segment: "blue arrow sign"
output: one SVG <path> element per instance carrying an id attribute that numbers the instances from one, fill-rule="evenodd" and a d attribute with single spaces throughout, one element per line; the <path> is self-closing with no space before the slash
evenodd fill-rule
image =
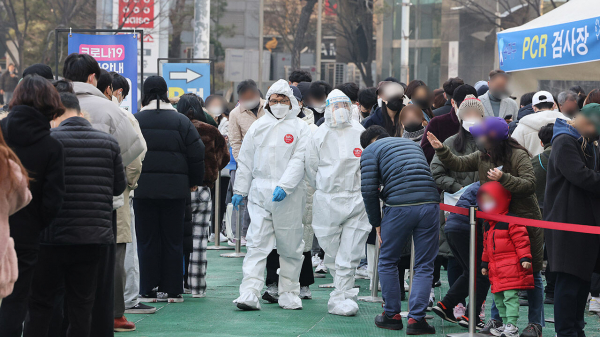
<path id="1" fill-rule="evenodd" d="M 188 93 L 193 93 L 205 99 L 210 95 L 210 63 L 163 63 L 162 73 L 169 89 L 169 97 L 176 97 Z"/>

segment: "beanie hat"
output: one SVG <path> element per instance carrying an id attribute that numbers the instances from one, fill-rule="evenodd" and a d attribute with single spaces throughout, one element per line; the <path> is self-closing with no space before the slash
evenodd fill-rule
<path id="1" fill-rule="evenodd" d="M 473 86 L 466 84 L 464 84 L 456 88 L 452 96 L 453 99 L 457 104 L 462 102 L 468 95 L 472 95 L 476 97 L 477 97 L 477 91 Z"/>
<path id="2" fill-rule="evenodd" d="M 153 97 L 157 100 L 157 109 L 160 109 L 160 100 L 159 96 L 166 95 L 168 92 L 168 88 L 166 83 L 163 77 L 154 75 L 155 76 L 150 76 L 144 81 L 143 86 L 143 95 L 144 97 L 148 96 Z"/>
<path id="3" fill-rule="evenodd" d="M 596 131 L 600 133 L 600 104 L 596 103 L 590 103 L 583 106 L 583 107 L 580 112 L 580 113 L 592 122 L 596 127 Z"/>
<path id="4" fill-rule="evenodd" d="M 307 98 L 309 93 L 309 89 L 311 84 L 311 82 L 300 82 L 296 87 L 299 89 L 302 99 Z"/>
<path id="5" fill-rule="evenodd" d="M 461 104 L 458 111 L 458 117 L 459 121 L 463 121 L 463 116 L 466 111 L 470 109 L 475 109 L 479 112 L 482 117 L 484 116 L 484 107 L 481 101 L 473 95 L 469 94 L 465 98 Z"/>
<path id="6" fill-rule="evenodd" d="M 39 64 L 34 64 L 26 68 L 23 72 L 23 77 L 25 77 L 28 75 L 32 75 L 36 74 L 49 80 L 53 80 L 53 76 L 51 68 L 47 65 L 38 63 Z"/>

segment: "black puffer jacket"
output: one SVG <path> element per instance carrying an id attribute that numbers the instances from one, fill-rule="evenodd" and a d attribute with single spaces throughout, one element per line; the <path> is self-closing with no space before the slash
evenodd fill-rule
<path id="1" fill-rule="evenodd" d="M 50 224 L 58 213 L 62 205 L 65 190 L 63 148 L 60 142 L 51 137 L 49 120 L 37 110 L 28 106 L 15 106 L 8 115 L 0 123 L 5 140 L 9 146 L 16 154 L 29 174 L 30 179 L 30 188 L 33 199 L 26 207 L 9 217 L 10 233 L 14 240 L 17 249 L 37 249 L 39 245 L 39 239 L 41 230 Z"/>
<path id="2" fill-rule="evenodd" d="M 87 120 L 81 117 L 72 117 L 63 121 L 59 127 L 52 129 L 51 136 L 61 142 L 64 148 L 65 166 L 65 178 L 66 192 L 62 209 L 54 220 L 44 232 L 41 239 L 43 244 L 109 244 L 114 241 L 112 226 L 113 196 L 122 194 L 127 184 L 121 158 L 118 142 L 113 136 L 93 128 Z"/>
<path id="3" fill-rule="evenodd" d="M 190 196 L 190 187 L 202 185 L 204 176 L 204 146 L 196 129 L 188 118 L 184 115 L 179 113 L 169 104 L 162 102 L 160 110 L 152 109 L 145 109 L 135 114 L 148 148 L 143 164 L 142 171 L 135 194 L 135 198 L 146 199 L 184 199 Z M 154 108 L 157 104 L 153 101 L 148 105 Z"/>

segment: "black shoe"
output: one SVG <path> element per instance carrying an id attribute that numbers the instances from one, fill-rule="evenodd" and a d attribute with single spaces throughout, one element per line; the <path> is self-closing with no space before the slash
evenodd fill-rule
<path id="1" fill-rule="evenodd" d="M 435 328 L 433 326 L 429 325 L 425 318 L 424 318 L 420 321 L 418 321 L 412 318 L 411 317 L 408 321 L 408 325 L 406 331 L 406 335 L 416 335 L 435 334 L 436 332 Z"/>
<path id="2" fill-rule="evenodd" d="M 527 325 L 527 326 L 523 331 L 520 336 L 521 337 L 542 337 L 542 329 L 541 325 L 535 323 L 531 323 Z"/>
<path id="3" fill-rule="evenodd" d="M 380 328 L 391 330 L 401 330 L 403 329 L 403 325 L 400 314 L 396 314 L 391 317 L 385 314 L 385 312 L 380 315 L 376 316 L 375 321 L 375 325 Z"/>
<path id="4" fill-rule="evenodd" d="M 147 294 L 141 295 L 138 298 L 139 302 L 146 303 L 157 303 L 158 301 L 157 291 L 151 291 L 151 292 Z"/>
<path id="5" fill-rule="evenodd" d="M 525 290 L 519 290 L 518 295 L 520 299 L 526 299 L 528 298 L 527 291 Z"/>
<path id="6" fill-rule="evenodd" d="M 156 307 L 146 305 L 142 303 L 138 303 L 138 304 L 132 307 L 125 310 L 126 315 L 127 314 L 152 314 L 156 312 Z"/>
<path id="7" fill-rule="evenodd" d="M 456 320 L 454 315 L 453 308 L 448 308 L 441 302 L 437 302 L 437 306 L 436 304 L 432 309 L 432 311 L 438 315 L 441 318 L 446 321 L 453 323 L 457 323 L 457 320 Z"/>
<path id="8" fill-rule="evenodd" d="M 439 280 L 435 282 L 434 282 L 432 286 L 433 288 L 440 287 L 441 287 L 442 284 L 440 280 Z"/>
<path id="9" fill-rule="evenodd" d="M 519 299 L 519 305 L 522 306 L 529 306 L 529 303 L 527 299 Z"/>
<path id="10" fill-rule="evenodd" d="M 262 297 L 262 299 L 266 301 L 271 304 L 278 303 L 278 298 L 272 295 L 267 291 L 265 291 Z"/>
<path id="11" fill-rule="evenodd" d="M 544 301 L 544 304 L 547 304 L 554 305 L 554 297 L 552 296 L 546 295 L 546 297 Z"/>
<path id="12" fill-rule="evenodd" d="M 461 327 L 469 329 L 469 318 L 465 315 L 463 315 L 459 321 L 458 323 Z M 477 316 L 477 321 L 476 319 L 475 326 L 477 331 L 482 330 L 485 326 L 485 325 L 481 320 L 479 316 Z"/>
<path id="13" fill-rule="evenodd" d="M 490 319 L 479 332 L 481 334 L 488 335 L 492 335 L 491 331 L 489 330 L 501 327 L 503 324 L 502 322 L 494 319 Z"/>

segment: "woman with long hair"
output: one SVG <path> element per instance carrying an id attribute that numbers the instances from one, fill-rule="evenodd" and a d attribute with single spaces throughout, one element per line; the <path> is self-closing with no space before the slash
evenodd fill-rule
<path id="1" fill-rule="evenodd" d="M 28 174 L 17 156 L 7 145 L 0 130 L 0 206 L 0 238 L 0 300 L 10 295 L 18 276 L 18 266 L 17 257 L 14 246 L 14 240 L 10 237 L 9 220 L 9 216 L 26 206 L 30 202 L 32 197 L 28 187 L 29 183 Z"/>
<path id="2" fill-rule="evenodd" d="M 481 184 L 491 181 L 497 181 L 512 194 L 509 209 L 510 213 L 518 217 L 532 219 L 541 219 L 541 214 L 535 193 L 535 177 L 529 152 L 508 134 L 508 125 L 505 120 L 499 117 L 488 117 L 479 125 L 468 128 L 476 141 L 478 151 L 464 156 L 457 156 L 450 151 L 449 147 L 443 144 L 431 133 L 427 133 L 427 138 L 436 152 L 437 156 L 447 169 L 459 172 L 477 172 Z M 529 321 L 540 326 L 544 324 L 543 309 L 543 303 L 541 309 L 537 305 L 537 296 L 543 301 L 543 284 L 540 271 L 543 265 L 543 230 L 539 228 L 528 227 L 534 273 L 535 287 L 528 295 L 530 300 L 529 315 Z M 455 323 L 451 315 L 452 309 L 439 302 L 433 310 L 444 319 Z M 485 329 L 495 328 L 502 324 L 498 317 L 493 317 L 486 326 L 477 318 L 477 325 Z M 468 322 L 468 316 L 463 319 Z"/>
<path id="3" fill-rule="evenodd" d="M 212 190 L 219 173 L 229 162 L 229 149 L 225 139 L 216 127 L 209 125 L 202 111 L 202 105 L 199 97 L 193 94 L 183 94 L 180 99 L 177 106 L 177 110 L 188 117 L 200 135 L 201 139 L 205 146 L 205 168 L 204 183 L 196 190 L 191 192 L 188 208 L 189 212 L 186 212 L 186 222 L 192 224 L 184 232 L 184 254 L 186 261 L 186 273 L 184 281 L 191 291 L 193 297 L 204 297 L 206 293 L 206 276 L 207 260 L 206 253 L 210 229 L 210 221 L 212 213 Z"/>
<path id="4" fill-rule="evenodd" d="M 0 309 L 0 329 L 3 337 L 21 336 L 27 309 L 27 301 L 38 255 L 41 231 L 54 220 L 62 206 L 65 190 L 63 148 L 60 142 L 50 135 L 50 121 L 62 115 L 65 110 L 57 91 L 47 79 L 37 75 L 25 77 L 16 88 L 9 105 L 10 113 L 0 123 L 6 144 L 13 150 L 29 174 L 32 200 L 28 205 L 12 215 L 9 219 L 10 233 L 14 240 L 19 266 L 19 276 L 11 295 L 5 298 Z"/>
<path id="5" fill-rule="evenodd" d="M 424 118 L 428 121 L 433 117 L 432 108 L 431 110 L 432 100 L 432 96 L 430 91 L 426 83 L 421 80 L 413 80 L 408 84 L 405 95 L 410 99 L 412 103 L 420 107 L 424 114 Z"/>

